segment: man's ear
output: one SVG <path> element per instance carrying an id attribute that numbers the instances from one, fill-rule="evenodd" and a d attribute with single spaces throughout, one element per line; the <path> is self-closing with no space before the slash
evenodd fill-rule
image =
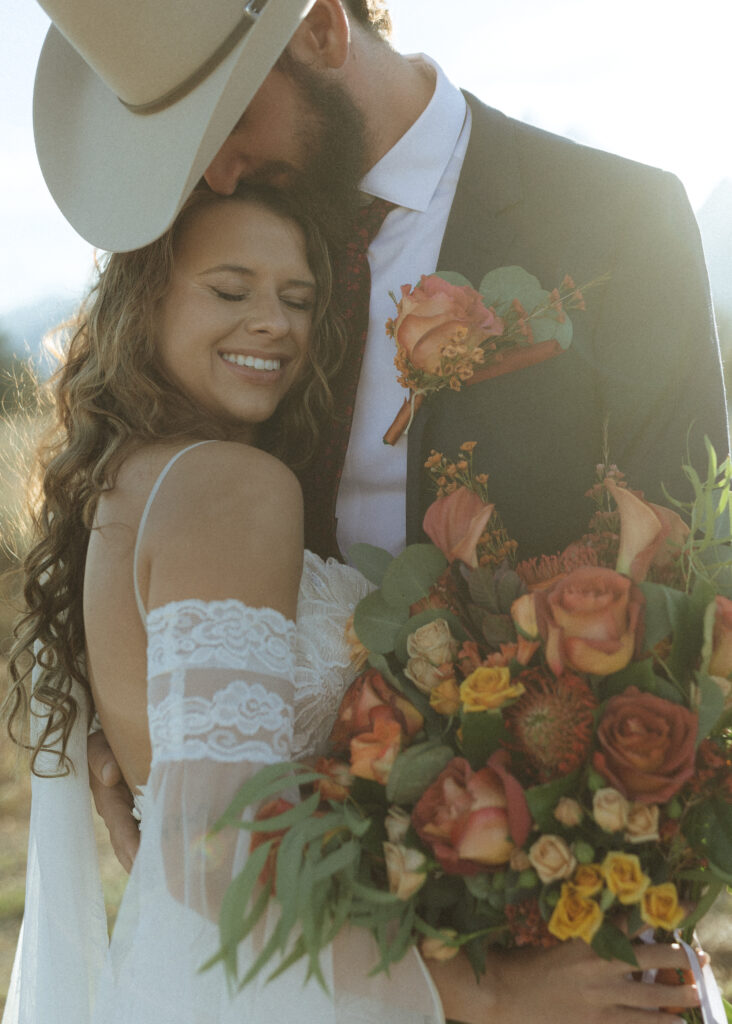
<path id="1" fill-rule="evenodd" d="M 348 19 L 341 0 L 317 0 L 293 36 L 287 48 L 290 55 L 298 61 L 311 67 L 336 69 L 342 67 L 347 58 L 350 44 L 350 31 Z"/>

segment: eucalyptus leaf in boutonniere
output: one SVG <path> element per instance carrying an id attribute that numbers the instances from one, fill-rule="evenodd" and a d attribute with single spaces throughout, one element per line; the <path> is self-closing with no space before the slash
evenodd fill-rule
<path id="1" fill-rule="evenodd" d="M 399 372 L 399 383 L 411 392 L 384 438 L 384 443 L 393 445 L 405 431 L 425 396 L 446 388 L 458 391 L 467 385 L 527 367 L 558 355 L 571 344 L 572 324 L 567 312 L 585 308 L 582 292 L 568 275 L 559 287 L 547 292 L 536 278 L 520 267 L 497 268 L 485 275 L 477 292 L 464 276 L 451 272 L 442 272 L 422 277 L 417 286 L 403 285 L 400 299 L 392 295 L 397 306 L 396 316 L 385 324 L 387 333 L 394 338 L 397 349 L 395 364 Z"/>

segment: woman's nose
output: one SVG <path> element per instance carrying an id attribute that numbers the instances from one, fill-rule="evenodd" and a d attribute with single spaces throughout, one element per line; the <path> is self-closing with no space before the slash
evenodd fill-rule
<path id="1" fill-rule="evenodd" d="M 283 337 L 289 330 L 289 322 L 278 296 L 259 296 L 247 312 L 244 322 L 246 329 L 253 334 L 264 334 L 274 337 Z"/>

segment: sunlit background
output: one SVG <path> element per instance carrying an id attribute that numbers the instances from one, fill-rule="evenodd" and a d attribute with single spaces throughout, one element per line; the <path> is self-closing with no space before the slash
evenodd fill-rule
<path id="1" fill-rule="evenodd" d="M 454 81 L 505 112 L 588 144 L 674 171 L 682 179 L 702 226 L 720 317 L 732 319 L 732 129 L 729 106 L 732 95 L 729 52 L 732 23 L 731 0 L 618 0 L 604 4 L 585 0 L 392 0 L 396 47 L 405 52 L 426 51 L 436 58 Z M 65 311 L 81 293 L 89 276 L 92 253 L 60 216 L 44 185 L 32 148 L 31 103 L 34 67 L 49 20 L 33 0 L 3 0 L 0 15 L 0 221 L 0 327 L 15 345 L 34 344 L 40 322 Z"/>

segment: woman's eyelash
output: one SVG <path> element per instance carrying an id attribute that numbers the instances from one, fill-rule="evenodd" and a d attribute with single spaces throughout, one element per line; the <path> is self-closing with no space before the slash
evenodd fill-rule
<path id="1" fill-rule="evenodd" d="M 313 300 L 305 298 L 301 299 L 282 297 L 281 301 L 286 305 L 294 309 L 304 311 L 310 311 L 313 307 Z M 230 293 L 214 287 L 213 290 L 216 296 L 226 301 L 233 302 L 241 301 L 247 298 L 247 293 Z"/>
<path id="2" fill-rule="evenodd" d="M 212 289 L 216 295 L 222 299 L 226 301 L 241 301 L 246 297 L 245 293 L 235 294 L 225 292 L 217 288 Z"/>

